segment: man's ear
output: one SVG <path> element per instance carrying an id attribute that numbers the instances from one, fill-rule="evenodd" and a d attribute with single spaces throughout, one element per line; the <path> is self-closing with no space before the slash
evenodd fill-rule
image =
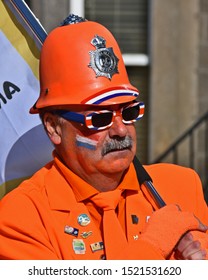
<path id="1" fill-rule="evenodd" d="M 54 145 L 57 145 L 61 143 L 61 127 L 60 122 L 57 116 L 49 112 L 46 112 L 43 117 L 43 121 L 46 132 L 51 141 Z"/>

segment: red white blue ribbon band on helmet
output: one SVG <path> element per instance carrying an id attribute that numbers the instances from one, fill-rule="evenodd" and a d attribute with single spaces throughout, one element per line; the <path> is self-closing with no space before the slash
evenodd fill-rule
<path id="1" fill-rule="evenodd" d="M 107 93 L 100 94 L 93 98 L 85 102 L 85 104 L 99 104 L 105 102 L 105 101 L 116 97 L 125 96 L 132 96 L 136 98 L 139 94 L 138 92 L 131 90 L 123 90 L 119 89 L 121 90 L 114 90 L 106 92 Z"/>

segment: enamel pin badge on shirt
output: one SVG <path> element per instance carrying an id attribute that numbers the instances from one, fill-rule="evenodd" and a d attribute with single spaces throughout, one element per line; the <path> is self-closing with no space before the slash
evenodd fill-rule
<path id="1" fill-rule="evenodd" d="M 79 230 L 76 228 L 66 225 L 64 228 L 64 232 L 70 235 L 72 235 L 76 237 L 78 236 Z"/>
<path id="2" fill-rule="evenodd" d="M 82 238 L 86 239 L 87 238 L 92 235 L 92 231 L 88 231 L 90 232 L 83 232 L 80 234 Z"/>
<path id="3" fill-rule="evenodd" d="M 104 247 L 104 246 L 103 242 L 97 242 L 90 245 L 90 246 L 92 250 L 92 252 L 95 252 L 103 249 Z"/>
<path id="4" fill-rule="evenodd" d="M 76 255 L 77 254 L 85 254 L 86 250 L 85 244 L 83 240 L 81 239 L 73 239 L 72 246 L 73 244 L 73 249 Z"/>
<path id="5" fill-rule="evenodd" d="M 79 225 L 83 226 L 87 226 L 90 222 L 90 219 L 88 215 L 86 214 L 80 214 L 77 219 L 77 220 L 79 224 Z"/>
<path id="6" fill-rule="evenodd" d="M 138 224 L 139 220 L 138 216 L 133 214 L 131 215 L 132 223 L 134 224 Z"/>

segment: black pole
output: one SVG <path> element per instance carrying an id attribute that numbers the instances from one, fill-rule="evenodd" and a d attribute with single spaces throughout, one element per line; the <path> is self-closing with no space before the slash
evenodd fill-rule
<path id="1" fill-rule="evenodd" d="M 133 161 L 136 171 L 138 180 L 140 185 L 144 184 L 147 189 L 158 206 L 160 208 L 165 206 L 166 204 L 157 191 L 152 183 L 152 179 L 140 162 L 138 158 L 135 156 Z"/>

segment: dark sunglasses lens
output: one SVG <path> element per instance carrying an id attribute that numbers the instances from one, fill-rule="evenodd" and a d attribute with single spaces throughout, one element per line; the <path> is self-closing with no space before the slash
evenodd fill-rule
<path id="1" fill-rule="evenodd" d="M 140 106 L 138 103 L 137 105 L 130 107 L 127 108 L 122 111 L 122 115 L 124 120 L 126 121 L 130 121 L 134 120 L 138 117 L 140 110 Z"/>
<path id="2" fill-rule="evenodd" d="M 113 114 L 112 112 L 104 112 L 106 113 L 94 114 L 92 116 L 92 120 L 91 118 L 92 124 L 95 127 L 104 127 L 110 124 L 112 120 Z"/>

